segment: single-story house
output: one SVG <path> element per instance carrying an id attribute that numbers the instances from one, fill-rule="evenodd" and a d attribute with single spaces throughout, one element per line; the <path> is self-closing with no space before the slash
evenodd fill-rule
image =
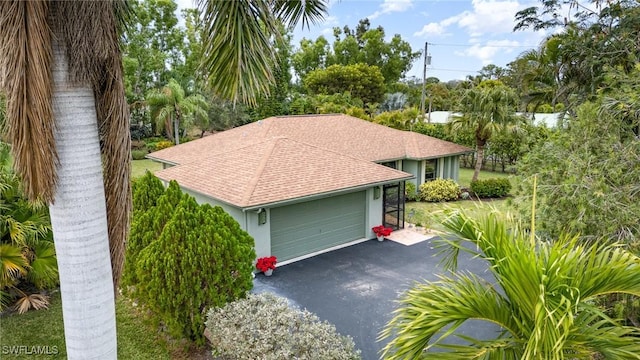
<path id="1" fill-rule="evenodd" d="M 154 174 L 165 182 L 176 180 L 184 191 L 195 197 L 198 202 L 221 206 L 255 239 L 256 251 L 259 257 L 273 255 L 283 264 L 373 238 L 371 227 L 382 224 L 396 229 L 404 227 L 404 185 L 406 180 L 418 185 L 435 178 L 458 178 L 459 156 L 472 150 L 459 145 L 416 133 L 397 130 L 346 115 L 306 115 L 272 117 L 149 154 L 147 158 L 163 163 L 163 169 Z"/>

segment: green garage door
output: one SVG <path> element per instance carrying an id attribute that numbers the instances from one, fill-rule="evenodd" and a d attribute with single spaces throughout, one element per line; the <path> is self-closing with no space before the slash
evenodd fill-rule
<path id="1" fill-rule="evenodd" d="M 339 196 L 271 209 L 271 251 L 281 261 L 286 260 L 355 240 L 360 239 L 364 237 L 366 198 L 364 191 Z"/>

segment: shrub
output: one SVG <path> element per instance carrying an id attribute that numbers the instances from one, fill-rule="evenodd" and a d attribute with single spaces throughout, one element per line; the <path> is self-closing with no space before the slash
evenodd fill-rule
<path id="1" fill-rule="evenodd" d="M 174 146 L 174 143 L 170 141 L 164 140 L 162 141 L 160 141 L 154 144 L 154 147 L 156 151 L 160 150 Z"/>
<path id="2" fill-rule="evenodd" d="M 148 153 L 148 151 L 144 150 L 132 150 L 131 152 L 133 161 L 134 160 L 143 160 Z"/>
<path id="3" fill-rule="evenodd" d="M 422 200 L 429 202 L 436 202 L 457 200 L 460 194 L 460 187 L 456 182 L 450 179 L 437 179 L 423 184 L 420 187 L 420 196 Z"/>
<path id="4" fill-rule="evenodd" d="M 481 198 L 490 198 L 503 197 L 507 195 L 511 189 L 511 184 L 509 180 L 505 178 L 491 178 L 489 179 L 472 181 L 470 189 L 477 196 Z"/>
<path id="5" fill-rule="evenodd" d="M 416 185 L 412 182 L 406 182 L 405 185 L 405 196 L 408 201 L 415 201 L 419 200 L 419 197 L 416 189 Z"/>
<path id="6" fill-rule="evenodd" d="M 237 359 L 261 359 L 265 360 L 276 359 L 359 359 L 360 356 L 351 337 L 339 335 L 334 326 L 326 322 L 321 322 L 317 316 L 306 310 L 300 310 L 290 307 L 286 299 L 268 293 L 264 294 L 250 294 L 247 298 L 230 303 L 223 307 L 208 310 L 206 327 L 211 334 L 211 338 L 214 357 Z"/>
<path id="7" fill-rule="evenodd" d="M 244 296 L 252 286 L 253 259 L 255 259 L 254 240 L 239 225 L 235 220 L 220 207 L 212 207 L 208 204 L 198 205 L 193 197 L 183 194 L 174 211 L 169 212 L 170 218 L 163 227 L 158 227 L 152 230 L 161 229 L 159 236 L 140 251 L 135 263 L 135 276 L 137 281 L 135 295 L 150 308 L 158 320 L 164 323 L 172 337 L 189 339 L 200 345 L 204 343 L 204 311 L 211 307 L 218 307 Z M 164 196 L 158 199 L 158 204 L 154 210 L 163 211 Z M 169 187 L 177 187 L 177 183 L 172 182 Z M 170 194 L 169 188 L 165 195 Z"/>

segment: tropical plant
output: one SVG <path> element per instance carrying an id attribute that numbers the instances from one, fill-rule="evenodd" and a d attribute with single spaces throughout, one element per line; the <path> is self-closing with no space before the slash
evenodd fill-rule
<path id="1" fill-rule="evenodd" d="M 466 91 L 461 100 L 460 110 L 464 115 L 454 117 L 450 123 L 451 129 L 453 132 L 466 128 L 474 129 L 477 158 L 475 169 L 472 180 L 477 180 L 484 158 L 484 149 L 487 142 L 493 134 L 504 130 L 509 126 L 517 123 L 520 120 L 514 116 L 517 104 L 517 98 L 515 92 L 498 81 L 494 81 L 488 80 L 473 88 Z"/>
<path id="2" fill-rule="evenodd" d="M 16 309 L 21 313 L 33 308 L 37 309 L 49 306 L 46 294 L 38 294 L 43 290 L 55 287 L 58 283 L 58 271 L 54 248 L 51 238 L 51 227 L 46 207 L 40 203 L 29 202 L 22 193 L 19 186 L 19 179 L 12 170 L 8 144 L 0 142 L 0 312 L 17 300 Z"/>
<path id="3" fill-rule="evenodd" d="M 123 22 L 127 17 L 127 2 L 123 0 L 99 1 L 16 1 L 0 1 L 0 86 L 7 96 L 6 123 L 7 138 L 12 145 L 13 158 L 27 198 L 51 204 L 50 211 L 60 275 L 67 354 L 70 359 L 82 359 L 92 357 L 117 358 L 114 296 L 123 264 L 124 242 L 128 231 L 130 206 L 130 144 L 128 108 L 126 103 L 119 41 Z M 325 1 L 290 2 L 278 1 L 216 1 L 200 0 L 199 5 L 204 18 L 203 57 L 211 88 L 223 97 L 253 103 L 258 93 L 267 92 L 273 76 L 269 66 L 273 51 L 268 40 L 277 33 L 277 20 L 282 19 L 288 25 L 321 19 L 327 10 Z"/>
<path id="4" fill-rule="evenodd" d="M 496 280 L 495 284 L 472 274 L 460 273 L 441 277 L 439 281 L 418 284 L 406 292 L 402 297 L 394 318 L 388 323 L 381 335 L 382 339 L 393 338 L 384 349 L 384 357 L 390 359 L 412 358 L 435 359 L 585 359 L 598 355 L 608 359 L 640 359 L 640 329 L 621 325 L 618 320 L 610 318 L 593 303 L 600 298 L 615 293 L 640 295 L 640 258 L 618 246 L 599 243 L 581 244 L 576 236 L 562 235 L 551 242 L 539 240 L 535 235 L 534 224 L 529 232 L 513 219 L 503 220 L 495 211 L 478 220 L 469 217 L 462 212 L 453 211 L 443 224 L 455 236 L 441 244 L 447 254 L 444 260 L 447 268 L 455 269 L 460 251 L 468 252 L 488 263 L 488 269 Z M 499 327 L 496 338 L 490 339 L 458 335 L 466 341 L 467 345 L 454 345 L 443 341 L 456 333 L 458 328 L 470 319 L 493 323 Z M 432 352 L 438 348 L 447 352 Z"/>
<path id="5" fill-rule="evenodd" d="M 203 96 L 198 94 L 194 94 L 186 96 L 183 87 L 176 81 L 172 78 L 161 90 L 153 89 L 147 96 L 147 102 L 151 109 L 152 116 L 156 121 L 156 130 L 159 131 L 165 130 L 170 139 L 174 140 L 177 146 L 180 142 L 180 130 L 181 120 L 190 119 L 189 123 L 192 124 L 195 118 L 204 118 L 208 116 L 207 112 L 208 104 Z M 188 128 L 188 123 L 183 125 Z"/>

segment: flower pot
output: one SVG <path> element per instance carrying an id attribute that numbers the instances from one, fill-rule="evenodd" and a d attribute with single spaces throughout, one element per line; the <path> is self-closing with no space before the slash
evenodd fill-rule
<path id="1" fill-rule="evenodd" d="M 264 275 L 267 276 L 271 276 L 273 272 L 273 269 L 266 269 L 268 270 L 264 271 Z"/>
<path id="2" fill-rule="evenodd" d="M 380 242 L 384 241 L 384 236 L 377 236 L 378 241 Z"/>

